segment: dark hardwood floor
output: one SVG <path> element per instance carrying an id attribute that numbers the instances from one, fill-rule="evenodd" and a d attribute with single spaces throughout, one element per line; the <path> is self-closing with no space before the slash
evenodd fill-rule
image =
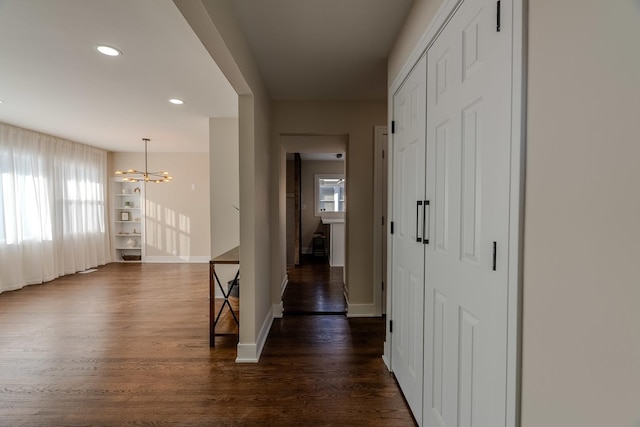
<path id="1" fill-rule="evenodd" d="M 0 427 L 57 426 L 412 426 L 414 422 L 397 386 L 381 360 L 384 331 L 383 319 L 348 319 L 344 316 L 286 316 L 275 320 L 259 364 L 234 364 L 237 339 L 233 336 L 218 336 L 215 349 L 208 346 L 208 264 L 110 264 L 93 273 L 67 276 L 45 284 L 0 294 Z"/>
<path id="2" fill-rule="evenodd" d="M 343 293 L 343 267 L 330 267 L 325 258 L 302 255 L 302 265 L 288 268 L 288 285 L 283 296 L 284 310 L 285 315 L 332 314 L 342 315 L 346 314 L 346 305 Z"/>

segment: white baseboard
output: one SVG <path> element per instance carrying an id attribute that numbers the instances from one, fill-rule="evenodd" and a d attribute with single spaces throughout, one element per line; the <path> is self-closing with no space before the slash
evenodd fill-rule
<path id="1" fill-rule="evenodd" d="M 380 317 L 375 314 L 374 304 L 354 304 L 350 303 L 348 293 L 346 287 L 343 293 L 345 300 L 347 304 L 347 317 Z"/>
<path id="2" fill-rule="evenodd" d="M 281 300 L 279 304 L 275 304 L 272 306 L 273 318 L 282 318 L 284 309 L 283 308 L 283 303 Z"/>
<path id="3" fill-rule="evenodd" d="M 374 304 L 353 304 L 347 303 L 347 317 L 381 317 L 375 314 L 374 308 Z"/>
<path id="4" fill-rule="evenodd" d="M 277 304 L 273 304 L 263 323 L 255 344 L 251 343 L 239 343 L 237 346 L 237 354 L 236 363 L 258 363 L 261 354 L 271 328 L 274 318 L 283 318 L 283 302 L 281 301 Z M 281 297 L 284 292 L 288 283 L 288 275 L 285 274 L 281 284 Z"/>
<path id="5" fill-rule="evenodd" d="M 235 361 L 237 363 L 258 363 L 261 354 L 264 346 L 274 318 L 273 311 L 273 307 L 267 314 L 257 338 L 256 343 L 250 343 L 246 344 L 240 343 L 237 346 L 237 357 Z"/>
<path id="6" fill-rule="evenodd" d="M 285 275 L 281 284 L 281 290 L 280 297 L 282 298 L 288 284 L 288 274 L 285 274 Z"/>
<path id="7" fill-rule="evenodd" d="M 272 310 L 273 318 L 282 318 L 284 310 L 282 298 L 288 284 L 288 274 L 285 274 L 282 281 L 281 286 L 280 295 L 280 299 L 279 303 L 275 304 L 272 305 Z"/>
<path id="8" fill-rule="evenodd" d="M 235 361 L 237 363 L 257 363 L 259 359 L 257 349 L 257 344 L 245 344 L 239 343 L 237 346 L 237 357 Z"/>
<path id="9" fill-rule="evenodd" d="M 382 357 L 382 359 L 387 368 L 391 373 L 392 371 L 391 365 L 389 357 L 391 349 L 388 341 L 384 341 L 384 351 Z"/>
<path id="10" fill-rule="evenodd" d="M 212 259 L 208 256 L 147 256 L 143 258 L 143 262 L 150 263 L 208 263 Z"/>

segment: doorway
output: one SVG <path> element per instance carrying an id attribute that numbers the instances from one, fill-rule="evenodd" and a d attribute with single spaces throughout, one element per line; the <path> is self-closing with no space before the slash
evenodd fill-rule
<path id="1" fill-rule="evenodd" d="M 287 287 L 283 296 L 284 314 L 346 314 L 346 305 L 344 279 L 345 253 L 345 207 L 348 183 L 346 166 L 347 136 L 331 136 L 288 135 L 280 137 L 286 156 L 286 207 Z"/>
<path id="2" fill-rule="evenodd" d="M 293 248 L 288 251 L 287 266 L 309 263 L 326 262 L 335 267 L 344 267 L 344 211 L 346 181 L 345 176 L 345 156 L 344 152 L 332 153 L 306 152 L 308 153 L 287 153 L 286 187 L 287 199 L 287 248 Z M 300 253 L 297 260 L 294 252 L 297 248 Z M 337 224 L 341 224 L 343 228 L 339 230 Z M 299 168 L 296 159 L 299 155 Z"/>
<path id="3" fill-rule="evenodd" d="M 344 268 L 344 219 L 345 153 L 330 153 L 308 152 L 306 153 L 287 153 L 287 219 L 287 261 L 288 285 L 283 297 L 283 309 L 285 315 L 346 315 L 346 302 L 344 296 L 343 272 Z"/>

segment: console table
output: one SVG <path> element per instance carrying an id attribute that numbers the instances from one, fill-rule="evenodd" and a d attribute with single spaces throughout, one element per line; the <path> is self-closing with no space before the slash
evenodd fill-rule
<path id="1" fill-rule="evenodd" d="M 210 279 L 209 288 L 210 310 L 210 347 L 215 347 L 215 337 L 216 335 L 215 328 L 226 305 L 231 313 L 236 324 L 239 326 L 239 321 L 229 301 L 229 297 L 235 287 L 239 286 L 239 268 L 231 284 L 226 291 L 223 287 L 215 271 L 215 264 L 239 264 L 239 246 L 236 247 L 210 260 Z M 215 291 L 216 283 L 222 293 L 224 300 L 222 305 L 216 314 L 215 309 Z"/>

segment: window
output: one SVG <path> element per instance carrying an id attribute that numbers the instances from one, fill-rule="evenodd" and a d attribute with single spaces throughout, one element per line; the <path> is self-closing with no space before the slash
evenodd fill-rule
<path id="1" fill-rule="evenodd" d="M 18 128 L 0 123 L 0 292 L 17 289 L 29 284 L 44 282 L 67 273 L 80 271 L 108 262 L 110 245 L 105 214 L 105 192 L 107 153 L 103 150 Z"/>
<path id="2" fill-rule="evenodd" d="M 315 216 L 323 216 L 327 214 L 333 214 L 340 213 L 345 211 L 345 180 L 343 174 L 315 174 Z"/>

